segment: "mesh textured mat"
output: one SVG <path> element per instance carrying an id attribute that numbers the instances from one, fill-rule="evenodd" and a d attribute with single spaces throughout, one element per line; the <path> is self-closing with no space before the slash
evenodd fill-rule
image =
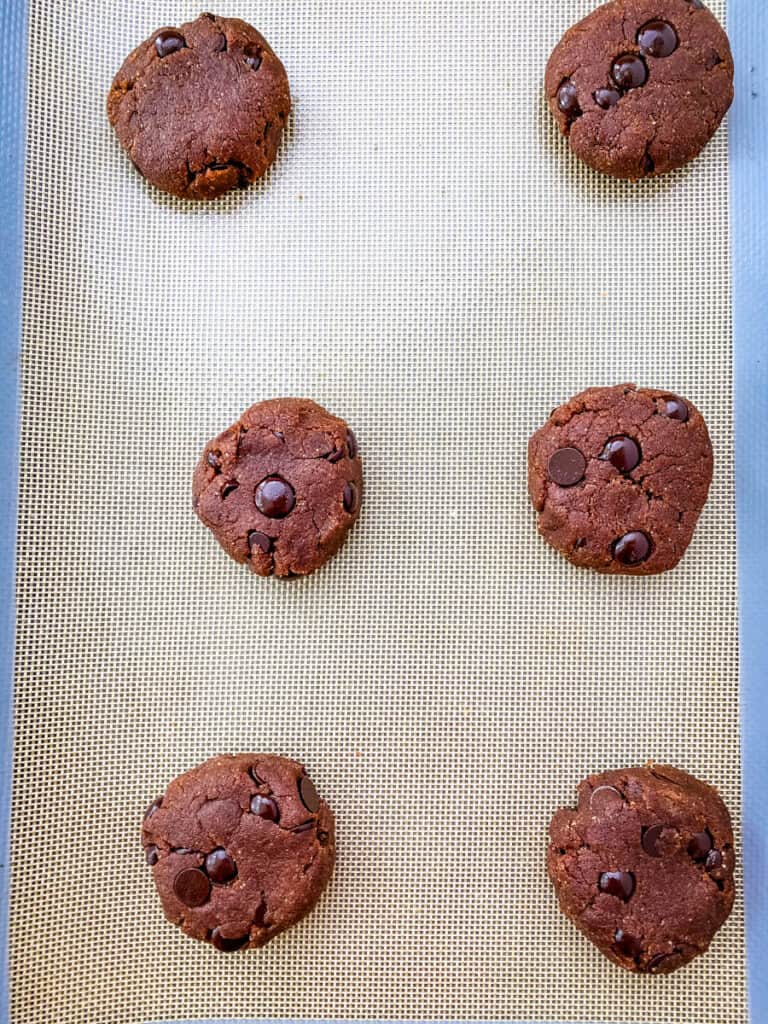
<path id="1" fill-rule="evenodd" d="M 742 902 L 705 958 L 669 978 L 632 977 L 609 964 L 560 916 L 544 871 L 547 820 L 586 772 L 656 759 L 676 764 L 718 785 L 738 822 L 740 812 L 727 141 L 725 129 L 690 170 L 637 187 L 605 181 L 577 165 L 557 138 L 540 94 L 544 62 L 562 32 L 591 2 L 242 2 L 226 9 L 261 28 L 288 67 L 296 111 L 276 166 L 264 183 L 210 207 L 183 205 L 145 187 L 115 143 L 103 109 L 111 77 L 128 51 L 155 28 L 197 16 L 198 4 L 149 1 L 126 5 L 33 0 L 31 27 L 11 951 L 14 1024 L 65 1024 L 224 1016 L 508 1019 L 687 1024 L 735 1024 L 746 1020 Z M 260 952 L 224 957 L 165 924 L 138 842 L 142 810 L 174 775 L 216 752 L 274 750 L 303 760 L 338 815 L 340 860 L 334 883 L 313 917 Z M 571 568 L 538 538 L 526 491 L 526 439 L 555 406 L 582 387 L 628 380 L 689 394 L 708 418 L 717 457 L 714 487 L 690 551 L 677 571 L 655 579 L 607 579 Z M 227 559 L 191 513 L 190 476 L 202 445 L 253 401 L 276 395 L 307 395 L 350 420 L 360 440 L 368 486 L 362 519 L 342 554 L 312 579 L 287 583 L 256 579 Z"/>

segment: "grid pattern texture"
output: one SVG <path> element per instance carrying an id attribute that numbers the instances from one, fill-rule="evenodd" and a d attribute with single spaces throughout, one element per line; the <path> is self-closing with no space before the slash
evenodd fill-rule
<path id="1" fill-rule="evenodd" d="M 585 773 L 654 759 L 674 763 L 718 785 L 738 824 L 740 812 L 727 142 L 725 129 L 692 168 L 655 183 L 619 185 L 578 166 L 556 135 L 540 94 L 544 62 L 563 30 L 592 7 L 589 1 L 251 2 L 219 10 L 255 23 L 286 63 L 296 108 L 275 169 L 256 188 L 204 208 L 163 198 L 140 180 L 113 139 L 103 108 L 112 75 L 130 48 L 156 28 L 197 16 L 197 4 L 154 0 L 123 5 L 32 0 L 31 22 L 15 771 L 10 965 L 14 1024 L 72 1024 L 229 1016 L 566 1020 L 660 1024 L 744 1024 L 746 1015 L 742 902 L 705 957 L 670 978 L 634 978 L 606 962 L 559 914 L 543 865 L 548 821 Z M 165 924 L 137 841 L 142 810 L 174 775 L 217 752 L 265 750 L 300 758 L 337 813 L 340 857 L 335 880 L 313 917 L 260 952 L 224 957 Z M 708 419 L 717 458 L 714 487 L 689 553 L 675 572 L 648 580 L 601 577 L 571 568 L 538 538 L 526 492 L 526 440 L 554 407 L 582 387 L 628 381 L 689 395 Z M 287 583 L 259 580 L 228 560 L 191 514 L 190 474 L 203 444 L 254 401 L 281 394 L 311 397 L 351 422 L 361 444 L 368 490 L 361 520 L 341 555 L 312 579 Z"/>

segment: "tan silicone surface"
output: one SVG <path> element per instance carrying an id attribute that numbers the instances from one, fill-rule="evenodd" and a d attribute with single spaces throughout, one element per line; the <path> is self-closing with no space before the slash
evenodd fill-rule
<path id="1" fill-rule="evenodd" d="M 212 206 L 183 205 L 146 187 L 116 144 L 103 110 L 112 76 L 129 50 L 154 30 L 198 15 L 193 2 L 31 2 L 29 130 L 11 955 L 13 1024 L 117 1024 L 213 1017 L 355 1017 L 597 1021 L 639 1024 L 742 1024 L 746 1020 L 742 902 L 705 957 L 670 978 L 631 977 L 604 960 L 559 913 L 544 870 L 547 822 L 587 772 L 659 759 L 717 784 L 738 823 L 740 813 L 727 138 L 724 128 L 693 167 L 657 182 L 617 185 L 576 164 L 556 135 L 540 91 L 546 58 L 565 28 L 591 9 L 590 0 L 244 1 L 217 11 L 251 20 L 286 63 L 295 109 L 277 164 L 264 183 Z M 313 917 L 260 952 L 224 957 L 165 923 L 138 841 L 142 810 L 172 777 L 215 752 L 272 751 L 302 759 L 338 817 L 339 869 Z M 677 571 L 652 579 L 604 578 L 571 568 L 537 536 L 526 492 L 526 440 L 556 405 L 585 386 L 629 381 L 689 395 L 708 420 L 716 455 L 715 483 L 690 550 Z M 287 583 L 255 578 L 228 560 L 191 513 L 191 473 L 203 445 L 254 401 L 278 395 L 308 396 L 349 420 L 360 440 L 368 490 L 361 520 L 342 553 L 312 579 Z"/>

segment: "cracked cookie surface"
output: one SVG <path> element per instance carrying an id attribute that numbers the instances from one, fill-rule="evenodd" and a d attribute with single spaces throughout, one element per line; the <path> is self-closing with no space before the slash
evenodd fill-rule
<path id="1" fill-rule="evenodd" d="M 692 403 L 664 390 L 640 389 L 628 384 L 586 390 L 555 410 L 529 443 L 528 476 L 530 497 L 538 515 L 538 529 L 546 541 L 575 565 L 610 574 L 654 575 L 675 567 L 687 549 L 709 491 L 713 468 L 712 446 L 704 419 Z"/>
<path id="2" fill-rule="evenodd" d="M 185 199 L 210 200 L 234 188 L 244 188 L 263 175 L 275 159 L 291 105 L 288 81 L 284 67 L 261 34 L 242 20 L 205 14 L 179 28 L 159 29 L 129 55 L 114 79 L 107 101 L 108 117 L 124 149 L 141 174 L 159 189 Z"/>
<path id="3" fill-rule="evenodd" d="M 545 90 L 550 109 L 575 155 L 593 168 L 611 176 L 632 180 L 664 174 L 693 160 L 713 136 L 732 101 L 734 68 L 728 38 L 716 19 L 700 0 L 611 0 L 569 29 L 551 54 L 545 74 Z"/>
<path id="4" fill-rule="evenodd" d="M 176 778 L 147 810 L 142 827 L 142 842 L 167 919 L 197 940 L 208 941 L 223 953 L 261 946 L 310 913 L 331 877 L 335 861 L 334 817 L 328 805 L 320 798 L 301 764 L 273 754 L 245 754 L 216 757 Z"/>
<path id="5" fill-rule="evenodd" d="M 311 574 L 339 550 L 359 515 L 363 494 L 362 465 L 355 436 L 346 423 L 310 400 L 287 398 L 264 401 L 249 408 L 238 421 L 206 446 L 193 478 L 193 504 L 198 516 L 230 556 L 259 575 L 293 576 Z"/>
<path id="6" fill-rule="evenodd" d="M 578 786 L 578 807 L 558 809 L 551 821 L 547 868 L 563 912 L 611 961 L 632 972 L 668 974 L 706 951 L 714 935 L 730 914 L 734 899 L 734 840 L 728 811 L 715 788 L 676 768 L 650 763 L 645 766 L 590 776 Z"/>

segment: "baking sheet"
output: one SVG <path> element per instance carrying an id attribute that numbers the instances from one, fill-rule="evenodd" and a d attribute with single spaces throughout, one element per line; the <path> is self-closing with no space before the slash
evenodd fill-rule
<path id="1" fill-rule="evenodd" d="M 248 4 L 229 10 L 260 27 L 287 65 L 295 103 L 291 132 L 267 182 L 213 208 L 187 207 L 144 187 L 118 149 L 103 116 L 104 94 L 124 54 L 154 28 L 196 16 L 196 6 L 146 3 L 118 12 L 87 4 L 31 4 L 15 785 L 10 961 L 13 1021 L 121 1021 L 204 1016 L 320 1016 L 733 1022 L 746 1020 L 741 902 L 706 958 L 668 979 L 631 978 L 604 962 L 559 916 L 542 867 L 546 823 L 585 772 L 645 760 L 669 760 L 715 782 L 739 819 L 738 678 L 732 468 L 731 348 L 727 141 L 723 130 L 694 168 L 660 182 L 628 187 L 599 180 L 570 160 L 548 122 L 539 93 L 542 68 L 555 39 L 589 4 L 401 3 Z M 164 924 L 138 845 L 137 821 L 145 804 L 176 773 L 216 751 L 265 748 L 303 758 L 339 818 L 340 862 L 335 884 L 313 918 L 260 953 L 223 959 Z M 525 443 L 553 406 L 583 386 L 621 381 L 664 386 L 690 396 L 708 417 L 717 459 L 716 481 L 692 548 L 678 571 L 655 580 L 605 580 L 570 569 L 537 539 L 525 492 Z M 348 418 L 361 439 L 368 488 L 364 517 L 341 557 L 309 581 L 258 581 L 227 561 L 190 514 L 189 477 L 201 445 L 252 401 L 277 394 L 305 394 Z"/>

